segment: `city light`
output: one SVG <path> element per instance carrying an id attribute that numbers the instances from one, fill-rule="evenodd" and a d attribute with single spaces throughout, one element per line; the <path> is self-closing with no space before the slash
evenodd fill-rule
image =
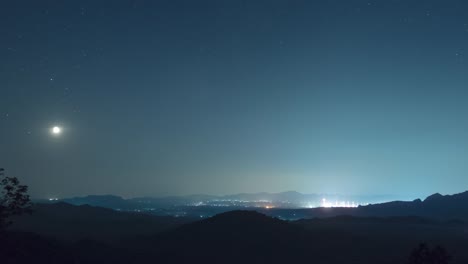
<path id="1" fill-rule="evenodd" d="M 359 206 L 359 204 L 358 204 L 353 201 L 352 202 L 348 201 L 335 201 L 334 203 L 332 202 L 327 201 L 325 197 L 324 199 L 323 197 L 321 206 L 325 208 L 332 208 L 336 207 L 347 208 L 355 208 Z"/>

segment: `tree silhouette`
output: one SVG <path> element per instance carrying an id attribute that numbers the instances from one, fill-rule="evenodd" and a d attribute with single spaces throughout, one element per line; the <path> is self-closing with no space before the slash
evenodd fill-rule
<path id="1" fill-rule="evenodd" d="M 409 258 L 409 264 L 448 264 L 452 258 L 450 256 L 444 248 L 440 246 L 437 246 L 432 249 L 429 248 L 425 243 L 421 243 L 418 247 L 413 250 Z"/>
<path id="2" fill-rule="evenodd" d="M 9 177 L 5 176 L 3 168 L 0 168 L 0 232 L 5 230 L 12 222 L 9 218 L 12 216 L 30 212 L 31 203 L 28 193 L 27 195 L 28 186 L 24 185 L 20 185 L 19 180 L 15 177 Z"/>

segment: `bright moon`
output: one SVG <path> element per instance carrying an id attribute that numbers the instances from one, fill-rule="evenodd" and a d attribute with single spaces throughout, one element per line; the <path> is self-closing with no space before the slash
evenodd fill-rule
<path id="1" fill-rule="evenodd" d="M 52 134 L 57 135 L 61 133 L 61 128 L 57 126 L 54 126 L 51 130 Z"/>

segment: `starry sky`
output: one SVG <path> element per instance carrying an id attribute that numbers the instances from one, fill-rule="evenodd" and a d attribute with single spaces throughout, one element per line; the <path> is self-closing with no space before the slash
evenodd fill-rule
<path id="1" fill-rule="evenodd" d="M 423 197 L 435 192 L 452 193 L 468 190 L 468 2 L 463 0 L 414 1 L 402 0 L 317 0 L 171 0 L 81 1 L 17 0 L 1 2 L 0 10 L 0 166 L 29 186 L 32 197 L 61 197 L 92 194 L 114 194 L 126 197 L 192 194 L 196 193 L 217 194 L 266 191 L 271 192 L 294 190 L 306 193 L 391 194 L 407 198 Z M 50 133 L 53 126 L 61 127 L 60 135 Z"/>

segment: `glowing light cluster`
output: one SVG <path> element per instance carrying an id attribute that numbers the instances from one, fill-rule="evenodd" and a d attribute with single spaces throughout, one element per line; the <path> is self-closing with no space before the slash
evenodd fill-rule
<path id="1" fill-rule="evenodd" d="M 350 208 L 355 208 L 359 206 L 359 204 L 358 204 L 353 201 L 352 202 L 348 201 L 341 201 L 329 202 L 324 198 L 323 197 L 321 206 L 327 208 L 339 207 Z"/>

